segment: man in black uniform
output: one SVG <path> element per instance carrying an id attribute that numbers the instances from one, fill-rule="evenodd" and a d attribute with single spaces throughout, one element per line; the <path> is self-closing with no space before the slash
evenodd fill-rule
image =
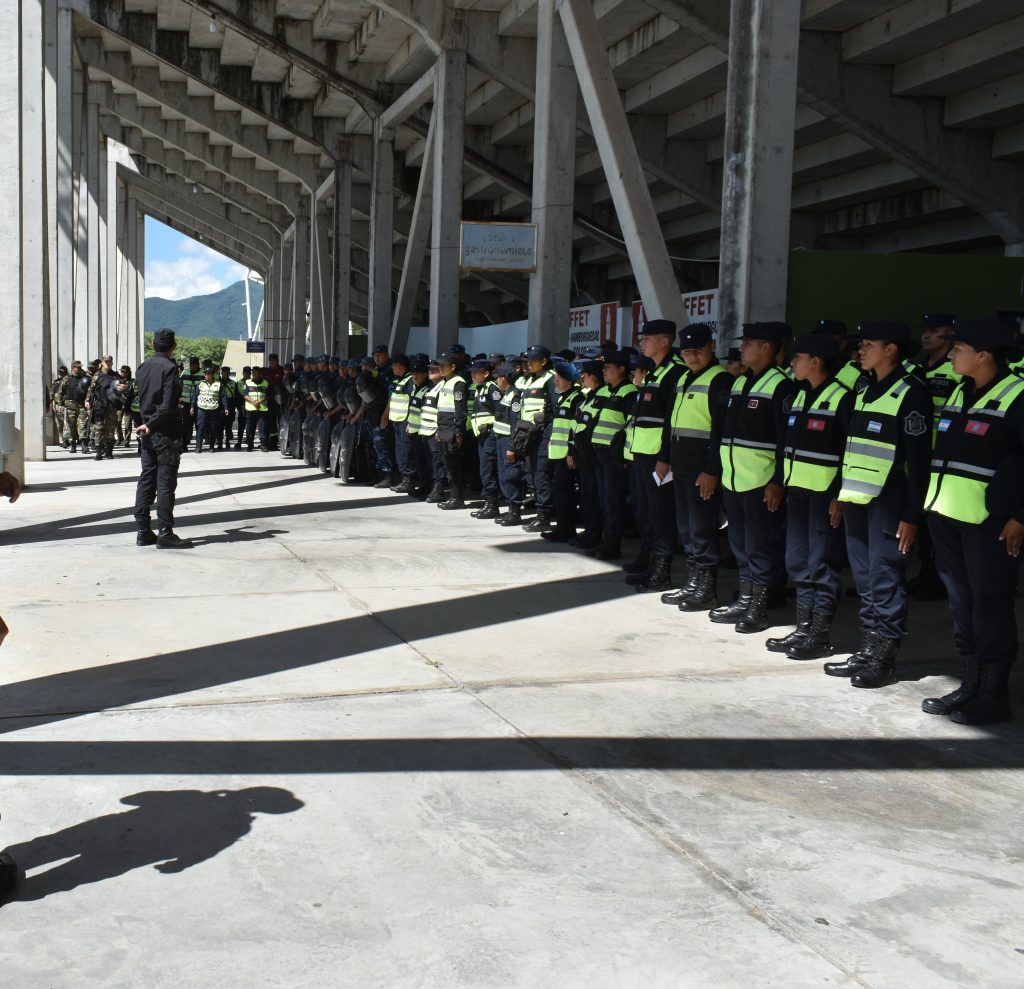
<path id="1" fill-rule="evenodd" d="M 179 404 L 182 392 L 182 383 L 172 359 L 176 344 L 174 332 L 166 328 L 155 331 L 153 341 L 154 355 L 140 365 L 137 376 L 142 424 L 135 430 L 140 440 L 141 471 L 137 489 L 134 515 L 138 528 L 137 545 L 144 546 L 155 544 L 160 548 L 191 548 L 191 541 L 180 539 L 173 531 L 173 510 L 181 450 Z M 152 532 L 150 512 L 155 496 L 160 534 Z"/>
<path id="2" fill-rule="evenodd" d="M 463 446 L 466 436 L 468 413 L 469 388 L 464 378 L 457 373 L 459 356 L 455 351 L 448 351 L 439 358 L 443 381 L 438 397 L 437 442 L 449 480 L 449 496 L 437 506 L 443 510 L 458 510 L 465 507 L 463 496 Z"/>

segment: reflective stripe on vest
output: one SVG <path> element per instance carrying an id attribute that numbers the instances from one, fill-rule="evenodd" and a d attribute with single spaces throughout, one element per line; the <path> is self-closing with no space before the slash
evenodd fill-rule
<path id="1" fill-rule="evenodd" d="M 419 435 L 425 437 L 436 436 L 438 420 L 438 403 L 444 383 L 443 379 L 431 387 L 424 397 L 421 410 L 421 419 L 419 429 Z"/>
<path id="2" fill-rule="evenodd" d="M 515 388 L 509 387 L 502 395 L 496 417 L 493 431 L 496 436 L 510 436 L 512 431 L 511 424 L 511 416 L 519 410 L 516 406 L 519 394 Z"/>
<path id="3" fill-rule="evenodd" d="M 675 389 L 676 396 L 671 417 L 671 433 L 673 438 L 683 438 L 703 440 L 710 439 L 712 421 L 709 402 L 710 386 L 715 377 L 728 372 L 719 364 L 713 363 L 692 379 L 689 384 L 685 384 L 686 376 L 681 377 Z"/>
<path id="4" fill-rule="evenodd" d="M 978 524 L 990 517 L 986 502 L 987 489 L 999 466 L 992 454 L 1002 446 L 998 437 L 1003 429 L 1002 422 L 1011 406 L 1024 394 L 1024 381 L 1011 374 L 995 391 L 987 394 L 980 404 L 969 409 L 965 432 L 978 441 L 979 463 L 966 463 L 962 459 L 948 460 L 938 457 L 933 459 L 925 506 L 927 510 L 961 522 Z M 943 432 L 950 427 L 952 417 L 963 413 L 964 390 L 962 385 L 957 388 L 944 408 L 940 423 L 939 452 L 942 452 Z M 958 433 L 955 439 L 967 438 Z M 987 463 L 984 453 L 990 454 Z"/>
<path id="5" fill-rule="evenodd" d="M 266 411 L 265 405 L 267 393 L 269 389 L 269 383 L 265 381 L 256 382 L 251 379 L 244 384 L 245 394 L 245 407 L 246 411 Z M 262 407 L 258 410 L 253 402 L 258 402 L 262 403 Z"/>
<path id="6" fill-rule="evenodd" d="M 634 430 L 630 443 L 631 454 L 656 455 L 661 450 L 665 418 L 672 411 L 667 408 L 662 416 L 643 416 L 645 402 L 641 399 L 638 403 Z M 682 362 L 673 356 L 663 365 L 648 373 L 643 386 L 654 385 L 656 390 L 668 372 L 679 367 Z"/>
<path id="7" fill-rule="evenodd" d="M 210 411 L 219 407 L 221 403 L 220 397 L 221 385 L 219 381 L 208 383 L 205 380 L 198 385 L 197 407 L 205 411 Z"/>
<path id="8" fill-rule="evenodd" d="M 934 449 L 937 436 L 937 428 L 940 414 L 952 396 L 953 392 L 962 379 L 961 375 L 956 374 L 952 369 L 951 362 L 947 357 L 933 368 L 924 372 L 925 380 L 932 398 L 933 408 L 932 443 Z"/>
<path id="9" fill-rule="evenodd" d="M 835 375 L 836 381 L 845 386 L 848 390 L 854 391 L 860 378 L 863 373 L 859 366 L 854 361 L 848 361 Z"/>
<path id="10" fill-rule="evenodd" d="M 785 450 L 786 466 L 785 485 L 817 492 L 825 492 L 834 481 L 842 460 L 841 454 L 829 452 L 824 449 L 813 450 L 790 445 L 801 439 L 806 443 L 811 440 L 821 440 L 821 446 L 827 446 L 830 438 L 835 442 L 835 421 L 839 404 L 844 395 L 848 394 L 848 389 L 836 380 L 826 386 L 810 406 L 805 416 L 801 416 L 806 398 L 806 391 L 800 391 L 795 397 L 791 410 Z M 808 423 L 811 418 L 821 421 L 817 429 L 812 429 Z"/>
<path id="11" fill-rule="evenodd" d="M 777 443 L 773 441 L 762 441 L 740 437 L 723 436 L 721 450 L 723 472 L 722 483 L 730 491 L 743 492 L 766 486 L 770 482 L 776 467 Z M 749 411 L 751 401 L 772 400 L 777 389 L 787 379 L 780 368 L 773 367 L 766 370 L 760 379 L 752 386 L 750 391 L 743 392 L 748 380 L 743 374 L 737 377 L 732 386 L 730 402 L 737 398 L 746 402 Z M 770 406 L 760 410 L 756 403 L 754 407 L 760 416 L 766 413 L 774 414 Z"/>
<path id="12" fill-rule="evenodd" d="M 422 414 L 422 406 L 423 400 L 429 390 L 427 385 L 425 385 L 416 389 L 410 398 L 410 404 L 408 418 L 407 435 L 419 435 L 420 431 Z"/>
<path id="13" fill-rule="evenodd" d="M 900 407 L 912 383 L 906 378 L 902 378 L 892 389 L 870 403 L 865 401 L 866 388 L 857 395 L 842 465 L 842 481 L 838 500 L 855 504 L 868 504 L 880 495 L 895 461 L 896 451 L 897 419 Z"/>
<path id="14" fill-rule="evenodd" d="M 388 415 L 389 420 L 393 422 L 404 422 L 408 420 L 410 408 L 410 396 L 407 390 L 407 386 L 411 380 L 411 374 L 407 374 L 394 382 L 389 400 Z"/>
<path id="15" fill-rule="evenodd" d="M 564 459 L 568 456 L 569 446 L 575 424 L 575 410 L 573 405 L 580 393 L 577 388 L 573 387 L 559 397 L 552 426 L 548 450 L 548 460 L 559 460 Z"/>
<path id="16" fill-rule="evenodd" d="M 455 393 L 458 386 L 465 386 L 465 381 L 460 376 L 452 374 L 452 377 L 443 380 L 438 394 L 437 407 L 438 412 L 455 413 L 456 409 Z"/>
<path id="17" fill-rule="evenodd" d="M 493 382 L 489 380 L 475 387 L 474 403 L 470 418 L 471 430 L 475 436 L 479 436 L 482 429 L 488 426 L 493 426 L 495 422 L 495 415 L 493 410 L 483 403 L 490 391 L 494 386 Z"/>
<path id="18" fill-rule="evenodd" d="M 628 382 L 621 385 L 613 392 L 610 386 L 606 385 L 597 391 L 596 396 L 599 406 L 598 418 L 592 433 L 592 443 L 596 446 L 609 446 L 618 434 L 626 430 L 627 420 L 626 414 L 617 409 L 608 407 L 602 400 L 608 398 L 621 398 L 636 395 L 638 390 L 633 384 Z M 627 436 L 627 444 L 631 437 Z"/>
<path id="19" fill-rule="evenodd" d="M 521 417 L 525 422 L 533 423 L 535 414 L 547 412 L 547 384 L 554 377 L 553 370 L 545 370 L 544 372 L 521 383 L 518 387 L 522 397 Z"/>

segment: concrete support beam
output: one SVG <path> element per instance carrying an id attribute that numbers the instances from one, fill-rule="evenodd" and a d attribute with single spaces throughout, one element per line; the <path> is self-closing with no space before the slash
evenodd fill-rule
<path id="1" fill-rule="evenodd" d="M 310 201 L 306 209 L 297 215 L 294 224 L 292 260 L 293 264 L 291 285 L 292 299 L 291 305 L 292 341 L 297 352 L 310 353 L 307 337 L 307 312 L 309 287 L 310 207 L 314 204 Z"/>
<path id="2" fill-rule="evenodd" d="M 428 102 L 434 99 L 436 66 L 432 66 L 380 115 L 381 126 L 387 129 L 392 129 L 404 121 Z"/>
<path id="3" fill-rule="evenodd" d="M 349 358 L 349 325 L 351 318 L 351 285 L 352 277 L 351 254 L 352 226 L 352 163 L 344 157 L 336 164 L 334 188 L 334 208 L 332 292 L 333 302 L 332 314 L 333 352 L 341 359 Z"/>
<path id="4" fill-rule="evenodd" d="M 400 353 L 406 350 L 413 313 L 419 291 L 423 265 L 430 235 L 433 211 L 433 192 L 435 121 L 438 105 L 435 103 L 435 116 L 431 121 L 427 137 L 406 247 L 389 343 L 390 353 Z"/>
<path id="5" fill-rule="evenodd" d="M 394 134 L 374 123 L 374 154 L 371 195 L 370 259 L 370 307 L 367 331 L 369 348 L 387 338 L 390 332 L 392 293 L 392 253 L 394 218 Z"/>
<path id="6" fill-rule="evenodd" d="M 559 10 L 583 97 L 599 151 L 640 294 L 649 318 L 668 318 L 681 327 L 688 324 L 677 282 L 637 152 L 592 6 L 587 0 L 563 0 Z"/>
<path id="7" fill-rule="evenodd" d="M 293 225 L 282 238 L 280 254 L 280 263 L 278 267 L 276 296 L 277 304 L 274 316 L 274 336 L 282 342 L 279 346 L 286 350 L 293 345 L 293 333 L 292 286 L 295 229 Z M 291 353 L 305 353 L 304 347 Z"/>
<path id="8" fill-rule="evenodd" d="M 46 155 L 55 163 L 55 226 L 51 228 L 55 236 L 56 250 L 56 306 L 51 318 L 56 322 L 56 362 L 68 365 L 73 358 L 75 254 L 74 230 L 75 216 L 74 204 L 73 135 L 72 114 L 73 104 L 72 11 L 59 7 L 55 11 L 56 46 L 55 59 L 56 77 L 53 137 L 53 151 Z"/>
<path id="9" fill-rule="evenodd" d="M 744 321 L 785 319 L 786 305 L 800 17 L 801 0 L 730 0 L 733 29 L 730 39 L 723 189 L 718 351 L 725 354 Z"/>
<path id="10" fill-rule="evenodd" d="M 83 153 L 85 160 L 87 197 L 86 202 L 86 283 L 85 287 L 86 321 L 86 346 L 89 357 L 99 357 L 102 348 L 101 333 L 102 308 L 101 297 L 101 235 L 100 231 L 101 141 L 98 124 L 98 109 L 96 105 L 87 101 L 84 108 Z M 101 181 L 107 180 L 104 174 Z"/>
<path id="11" fill-rule="evenodd" d="M 328 205 L 322 200 L 313 200 L 310 222 L 310 350 L 314 353 L 330 352 L 331 336 L 329 329 L 332 307 L 331 277 L 332 273 L 329 255 L 329 229 L 331 221 Z"/>
<path id="12" fill-rule="evenodd" d="M 543 344 L 554 351 L 560 349 L 571 301 L 574 181 L 577 101 L 576 75 L 563 28 L 555 9 L 555 0 L 540 0 L 537 13 L 538 21 L 532 220 L 537 226 L 537 270 L 529 278 L 529 342 Z"/>
<path id="13" fill-rule="evenodd" d="M 463 196 L 464 114 L 467 66 L 465 49 L 446 49 L 438 58 L 435 85 L 433 193 L 432 200 L 429 346 L 431 353 L 438 353 L 438 343 L 442 334 L 456 338 L 459 324 L 460 241 Z"/>

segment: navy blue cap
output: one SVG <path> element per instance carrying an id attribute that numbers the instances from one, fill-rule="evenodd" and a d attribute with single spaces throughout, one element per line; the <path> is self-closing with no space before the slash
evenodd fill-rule
<path id="1" fill-rule="evenodd" d="M 735 347 L 732 347 L 728 349 L 726 356 L 726 361 L 731 362 L 738 362 L 742 361 L 742 356 L 739 348 Z"/>
<path id="2" fill-rule="evenodd" d="M 514 366 L 508 362 L 504 362 L 497 367 L 494 372 L 494 377 L 505 377 L 509 379 L 515 376 L 516 370 Z"/>
<path id="3" fill-rule="evenodd" d="M 496 367 L 504 363 L 506 359 L 505 355 L 501 353 L 496 352 L 488 355 L 488 359 L 494 367 Z"/>
<path id="4" fill-rule="evenodd" d="M 320 363 L 329 363 L 329 359 L 330 359 L 328 354 L 325 353 L 320 355 L 316 360 Z"/>
<path id="5" fill-rule="evenodd" d="M 823 334 L 846 337 L 848 332 L 847 324 L 844 321 L 832 319 L 819 319 L 811 333 L 816 334 Z"/>
<path id="6" fill-rule="evenodd" d="M 460 355 L 456 352 L 448 350 L 443 353 L 437 359 L 439 363 L 447 363 L 456 364 Z"/>
<path id="7" fill-rule="evenodd" d="M 548 359 L 552 356 L 550 349 L 542 345 L 532 345 L 525 351 L 523 356 L 527 359 L 532 360 Z"/>
<path id="8" fill-rule="evenodd" d="M 711 326 L 705 323 L 692 323 L 679 331 L 679 346 L 682 350 L 702 348 L 712 342 L 714 334 Z"/>
<path id="9" fill-rule="evenodd" d="M 296 353 L 291 360 L 294 362 L 305 362 L 305 356 L 300 353 Z"/>
<path id="10" fill-rule="evenodd" d="M 779 322 L 770 321 L 766 322 L 744 323 L 741 330 L 741 339 L 750 339 L 771 342 L 781 342 L 789 338 L 791 331 L 787 324 Z"/>
<path id="11" fill-rule="evenodd" d="M 818 357 L 826 361 L 835 360 L 839 354 L 839 344 L 832 335 L 819 333 L 798 337 L 790 350 L 795 354 L 806 354 L 810 356 Z"/>
<path id="12" fill-rule="evenodd" d="M 576 352 L 567 348 L 556 353 L 555 356 L 566 362 L 573 362 L 576 358 Z"/>
<path id="13" fill-rule="evenodd" d="M 558 361 L 553 366 L 554 373 L 566 380 L 574 383 L 578 381 L 580 376 L 580 369 L 573 363 L 565 361 Z"/>
<path id="14" fill-rule="evenodd" d="M 425 359 L 425 355 L 414 355 L 410 360 L 408 366 L 410 371 L 417 372 L 424 372 L 428 369 L 429 361 Z"/>
<path id="15" fill-rule="evenodd" d="M 466 354 L 466 347 L 456 341 L 448 347 L 446 352 L 457 354 Z"/>
<path id="16" fill-rule="evenodd" d="M 354 366 L 359 367 L 374 367 L 375 365 L 371 356 L 364 356 L 357 361 Z"/>
<path id="17" fill-rule="evenodd" d="M 587 347 L 582 350 L 579 356 L 588 360 L 595 360 L 604 356 L 605 350 L 600 346 L 592 346 Z"/>
<path id="18" fill-rule="evenodd" d="M 372 353 L 381 353 L 388 354 L 388 347 L 382 344 L 378 344 L 373 348 Z"/>
<path id="19" fill-rule="evenodd" d="M 616 351 L 604 355 L 604 364 L 619 366 L 625 368 L 630 368 L 635 366 L 632 362 L 635 357 L 640 356 L 635 354 L 631 354 L 624 351 Z"/>
<path id="20" fill-rule="evenodd" d="M 600 378 L 606 362 L 594 360 L 585 360 L 578 363 L 582 374 L 590 374 L 596 377 Z"/>
<path id="21" fill-rule="evenodd" d="M 188 364 L 196 363 L 196 364 L 200 363 L 198 356 L 194 355 L 190 355 L 188 358 Z"/>
<path id="22" fill-rule="evenodd" d="M 155 331 L 153 341 L 154 349 L 165 350 L 174 346 L 176 342 L 175 334 L 173 330 L 168 328 L 163 328 Z M 76 360 L 75 364 L 81 367 L 81 362 Z"/>
<path id="23" fill-rule="evenodd" d="M 339 364 L 339 360 L 337 356 L 333 355 L 329 357 L 328 362 L 330 364 L 337 365 Z"/>
<path id="24" fill-rule="evenodd" d="M 883 340 L 895 343 L 902 343 L 909 342 L 911 338 L 911 329 L 909 325 L 896 321 L 870 321 L 859 324 L 858 335 L 861 340 Z"/>
<path id="25" fill-rule="evenodd" d="M 652 359 L 640 354 L 629 354 L 629 364 L 630 370 L 641 370 L 647 372 L 655 369 L 656 365 Z M 606 363 L 609 363 L 608 359 L 606 357 Z"/>
<path id="26" fill-rule="evenodd" d="M 471 371 L 482 371 L 490 372 L 492 369 L 492 365 L 490 361 L 485 358 L 483 359 L 477 359 L 472 362 L 470 366 Z"/>
<path id="27" fill-rule="evenodd" d="M 392 356 L 391 360 L 393 365 L 396 364 L 400 364 L 409 368 L 410 362 L 410 358 L 405 354 L 397 354 Z"/>
<path id="28" fill-rule="evenodd" d="M 645 321 L 640 328 L 640 334 L 645 336 L 660 335 L 668 335 L 674 338 L 677 333 L 677 326 L 673 321 L 665 319 L 654 319 Z"/>
<path id="29" fill-rule="evenodd" d="M 957 322 L 957 318 L 954 314 L 938 312 L 924 315 L 922 319 L 922 327 L 929 329 L 935 329 L 941 327 L 952 327 Z"/>
<path id="30" fill-rule="evenodd" d="M 1018 337 L 1019 330 L 1015 321 L 1007 319 L 993 318 L 977 318 L 973 319 L 956 319 L 953 339 L 967 344 L 978 351 L 999 351 L 1014 350 L 1019 346 Z"/>

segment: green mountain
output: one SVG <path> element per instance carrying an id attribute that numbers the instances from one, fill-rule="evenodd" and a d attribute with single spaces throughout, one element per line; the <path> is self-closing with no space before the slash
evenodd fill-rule
<path id="1" fill-rule="evenodd" d="M 179 300 L 169 300 L 153 297 L 146 297 L 144 313 L 146 333 L 151 333 L 157 329 L 167 327 L 174 329 L 177 336 L 185 338 L 211 338 L 231 340 L 244 339 L 246 334 L 245 291 L 243 281 L 239 281 L 216 293 Z M 250 284 L 250 298 L 253 320 L 257 316 L 263 297 L 263 285 Z"/>

